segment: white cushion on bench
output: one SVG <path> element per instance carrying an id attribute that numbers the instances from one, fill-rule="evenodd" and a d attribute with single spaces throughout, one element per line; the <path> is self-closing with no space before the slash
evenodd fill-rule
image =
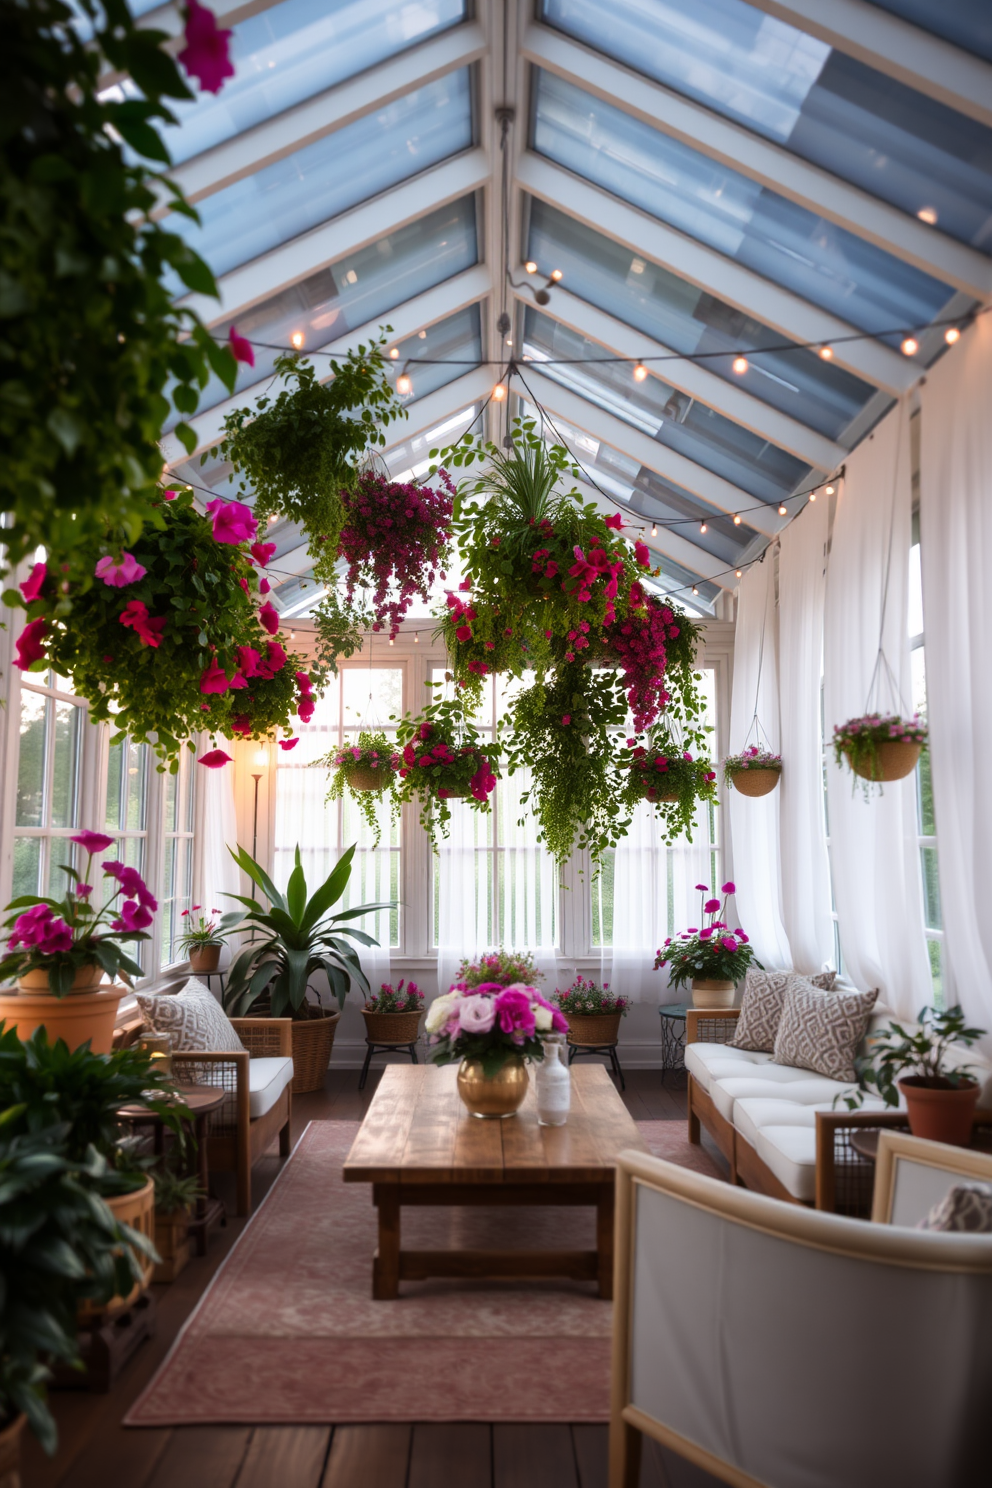
<path id="1" fill-rule="evenodd" d="M 709 1091 L 712 1079 L 727 1075 L 737 1075 L 750 1073 L 757 1067 L 764 1067 L 772 1064 L 772 1054 L 763 1052 L 739 1049 L 727 1044 L 702 1042 L 688 1045 L 685 1050 L 685 1066 L 702 1089 Z"/>
<path id="2" fill-rule="evenodd" d="M 781 1072 L 794 1077 L 790 1079 L 765 1078 L 762 1071 L 750 1076 L 714 1079 L 709 1094 L 717 1110 L 729 1121 L 733 1121 L 735 1104 L 739 1100 L 758 1098 L 778 1099 L 781 1103 L 804 1106 L 823 1104 L 830 1106 L 835 1096 L 848 1094 L 854 1087 L 803 1071 L 790 1069 Z"/>
<path id="3" fill-rule="evenodd" d="M 788 1125 L 769 1125 L 760 1129 L 753 1144 L 758 1156 L 793 1196 L 804 1201 L 813 1201 L 815 1196 L 816 1162 L 816 1135 L 814 1126 Z"/>
<path id="4" fill-rule="evenodd" d="M 251 1118 L 256 1119 L 264 1115 L 274 1106 L 284 1090 L 291 1083 L 294 1073 L 293 1059 L 286 1056 L 253 1058 L 249 1060 L 249 1105 Z"/>

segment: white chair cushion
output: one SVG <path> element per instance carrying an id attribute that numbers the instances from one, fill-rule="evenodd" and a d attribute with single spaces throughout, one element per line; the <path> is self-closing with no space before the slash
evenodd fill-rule
<path id="1" fill-rule="evenodd" d="M 256 1119 L 267 1113 L 274 1105 L 294 1077 L 293 1059 L 286 1056 L 253 1058 L 249 1062 L 249 1105 L 251 1118 Z"/>
<path id="2" fill-rule="evenodd" d="M 728 1074 L 749 1073 L 756 1067 L 769 1065 L 773 1059 L 770 1053 L 739 1049 L 729 1044 L 698 1042 L 687 1046 L 685 1050 L 685 1066 L 704 1091 L 710 1089 L 711 1078 Z"/>
<path id="3" fill-rule="evenodd" d="M 728 1120 L 733 1121 L 734 1106 L 737 1100 L 751 1098 L 779 1099 L 783 1104 L 816 1105 L 821 1103 L 829 1106 L 836 1095 L 848 1094 L 854 1087 L 819 1076 L 812 1075 L 807 1071 L 791 1070 L 791 1075 L 799 1077 L 783 1081 L 766 1077 L 764 1071 L 755 1071 L 752 1076 L 714 1079 L 709 1093 L 717 1110 Z"/>
<path id="4" fill-rule="evenodd" d="M 816 1135 L 814 1126 L 792 1125 L 764 1126 L 756 1134 L 755 1148 L 758 1156 L 793 1196 L 801 1201 L 812 1201 L 815 1197 L 816 1157 Z"/>

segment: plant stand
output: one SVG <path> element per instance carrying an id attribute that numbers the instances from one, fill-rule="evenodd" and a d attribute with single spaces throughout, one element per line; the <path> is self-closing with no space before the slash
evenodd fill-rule
<path id="1" fill-rule="evenodd" d="M 662 1051 L 661 1082 L 665 1085 L 666 1075 L 670 1070 L 673 1074 L 685 1074 L 684 1053 L 686 1030 L 687 1007 L 683 1004 L 670 1004 L 659 1007 Z"/>
<path id="2" fill-rule="evenodd" d="M 608 1058 L 613 1076 L 618 1082 L 621 1090 L 625 1090 L 625 1080 L 617 1053 L 617 1043 L 605 1044 L 585 1045 L 569 1042 L 568 1046 L 569 1052 L 568 1063 L 570 1067 L 577 1057 L 581 1057 L 601 1055 Z"/>
<path id="3" fill-rule="evenodd" d="M 375 1043 L 367 1039 L 367 1050 L 361 1073 L 358 1087 L 359 1091 L 364 1090 L 372 1057 L 375 1053 L 398 1052 L 405 1052 L 409 1054 L 413 1064 L 419 1064 L 416 1041 L 404 1044 L 392 1043 Z"/>

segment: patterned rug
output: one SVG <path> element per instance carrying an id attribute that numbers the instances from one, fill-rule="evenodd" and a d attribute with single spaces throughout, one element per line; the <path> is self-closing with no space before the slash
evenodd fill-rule
<path id="1" fill-rule="evenodd" d="M 407 1421 L 608 1421 L 611 1304 L 594 1296 L 590 1284 L 567 1281 L 517 1282 L 405 1281 L 399 1301 L 375 1302 L 370 1296 L 371 1258 L 378 1239 L 369 1185 L 343 1183 L 340 1170 L 358 1129 L 358 1122 L 311 1122 L 269 1193 L 208 1288 L 160 1369 L 123 1422 L 133 1426 L 236 1423 L 283 1424 Z M 412 1248 L 486 1248 L 535 1247 L 594 1248 L 594 1210 L 552 1208 L 403 1210 L 403 1245 Z M 656 1155 L 717 1177 L 723 1176 L 705 1151 L 687 1143 L 683 1121 L 639 1122 L 645 1143 Z"/>

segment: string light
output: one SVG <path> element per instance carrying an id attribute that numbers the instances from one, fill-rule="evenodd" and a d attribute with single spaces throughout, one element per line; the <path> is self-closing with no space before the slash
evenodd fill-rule
<path id="1" fill-rule="evenodd" d="M 270 526 L 277 522 L 279 518 L 277 513 L 273 513 L 269 515 L 268 522 Z"/>
<path id="2" fill-rule="evenodd" d="M 391 359 L 395 360 L 399 358 L 399 351 L 398 347 L 394 347 L 389 350 L 389 355 Z"/>
<path id="3" fill-rule="evenodd" d="M 825 489 L 825 493 L 827 496 L 831 496 L 835 493 L 836 487 L 832 484 L 828 484 Z"/>
<path id="4" fill-rule="evenodd" d="M 494 401 L 501 402 L 506 398 L 506 388 L 501 381 L 493 387 L 491 396 Z"/>
<path id="5" fill-rule="evenodd" d="M 809 493 L 809 498 L 810 502 L 816 502 L 816 492 L 814 491 Z"/>
<path id="6" fill-rule="evenodd" d="M 537 272 L 538 267 L 537 263 L 531 260 L 526 262 L 524 266 L 525 270 L 528 274 L 533 274 Z"/>
<path id="7" fill-rule="evenodd" d="M 779 516 L 787 516 L 787 509 L 784 504 L 780 504 L 778 511 Z"/>
<path id="8" fill-rule="evenodd" d="M 901 343 L 901 351 L 908 357 L 914 356 L 917 352 L 919 348 L 919 344 L 915 338 L 911 336 L 907 336 Z"/>
<path id="9" fill-rule="evenodd" d="M 917 211 L 917 215 L 919 219 L 928 225 L 935 225 L 938 220 L 938 214 L 937 209 L 931 206 L 924 206 Z"/>
<path id="10" fill-rule="evenodd" d="M 733 519 L 734 525 L 741 525 L 742 521 L 740 514 L 734 513 Z"/>
<path id="11" fill-rule="evenodd" d="M 414 642 L 419 644 L 419 632 L 414 632 Z"/>
<path id="12" fill-rule="evenodd" d="M 738 579 L 742 577 L 742 570 L 737 568 L 736 572 L 736 576 Z"/>
<path id="13" fill-rule="evenodd" d="M 292 346 L 297 350 L 301 349 L 304 343 L 304 333 L 299 331 L 293 332 L 290 338 Z"/>
<path id="14" fill-rule="evenodd" d="M 735 374 L 742 375 L 748 371 L 748 360 L 742 355 L 738 355 L 734 360 L 732 364 L 732 369 Z"/>
<path id="15" fill-rule="evenodd" d="M 945 332 L 944 336 L 945 342 L 949 345 L 955 344 L 960 338 L 961 332 L 959 328 L 955 326 L 950 326 Z"/>
<path id="16" fill-rule="evenodd" d="M 832 359 L 834 355 L 833 348 L 827 344 L 819 348 L 819 355 L 821 359 L 828 361 Z"/>
<path id="17" fill-rule="evenodd" d="M 551 270 L 550 279 L 556 283 L 561 281 L 563 277 L 563 271 L 556 269 Z"/>
<path id="18" fill-rule="evenodd" d="M 701 534 L 705 534 L 708 530 L 707 523 L 703 522 L 700 527 Z"/>
<path id="19" fill-rule="evenodd" d="M 656 524 L 653 524 L 651 531 L 651 536 L 656 538 L 658 535 L 658 529 Z"/>
<path id="20" fill-rule="evenodd" d="M 412 393 L 412 381 L 408 374 L 403 373 L 397 378 L 396 385 L 396 391 L 401 396 L 406 396 Z"/>
<path id="21" fill-rule="evenodd" d="M 692 594 L 697 597 L 699 593 L 698 587 L 694 585 L 692 588 Z"/>
<path id="22" fill-rule="evenodd" d="M 633 377 L 636 382 L 641 383 L 648 377 L 648 369 L 640 362 L 635 365 L 633 372 Z"/>

